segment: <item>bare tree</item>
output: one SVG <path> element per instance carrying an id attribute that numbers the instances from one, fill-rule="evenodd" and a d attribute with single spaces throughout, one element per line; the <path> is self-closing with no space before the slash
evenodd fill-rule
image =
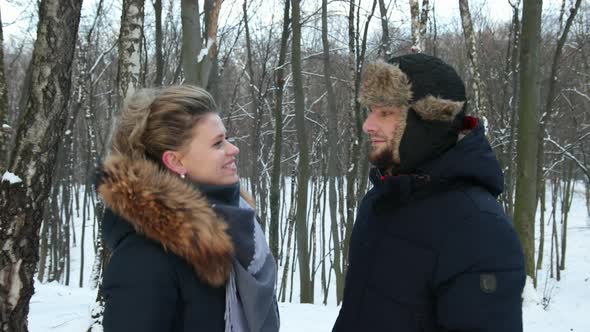
<path id="1" fill-rule="evenodd" d="M 534 279 L 536 285 L 534 253 L 534 229 L 537 195 L 536 186 L 538 130 L 539 126 L 538 104 L 540 92 L 538 79 L 539 59 L 539 48 L 542 0 L 530 0 L 524 2 L 521 39 L 520 60 L 521 71 L 520 82 L 520 101 L 518 131 L 517 158 L 517 177 L 515 201 L 514 222 L 517 231 L 525 254 L 525 265 L 527 275 Z"/>
<path id="2" fill-rule="evenodd" d="M 330 47 L 328 39 L 327 4 L 327 0 L 322 0 L 322 35 L 323 51 L 324 73 L 324 82 L 327 92 L 328 116 L 328 154 L 329 200 L 329 206 L 331 222 L 331 233 L 333 241 L 334 271 L 336 280 L 337 300 L 338 305 L 342 301 L 344 285 L 344 277 L 341 259 L 342 252 L 337 219 L 337 204 L 336 181 L 338 174 L 338 122 L 336 106 L 336 100 L 332 85 L 330 62 Z"/>
<path id="3" fill-rule="evenodd" d="M 549 79 L 549 85 L 545 105 L 545 110 L 542 117 L 541 116 L 537 149 L 538 149 L 537 166 L 537 189 L 539 198 L 544 202 L 544 194 L 545 178 L 543 170 L 545 159 L 545 150 L 544 146 L 546 129 L 554 112 L 553 108 L 556 91 L 557 79 L 559 68 L 559 64 L 565 43 L 574 20 L 581 4 L 582 0 L 578 0 L 570 10 L 570 14 L 567 20 L 561 35 L 558 40 L 553 58 Z M 562 247 L 560 269 L 565 269 L 565 261 L 567 233 L 567 213 L 563 214 L 564 208 L 562 203 L 562 221 L 563 225 L 562 232 Z M 543 255 L 541 251 L 539 251 L 538 258 L 538 262 L 541 263 Z M 543 241 L 540 240 L 539 249 L 543 250 Z M 565 204 L 568 213 L 570 204 Z M 569 190 L 565 190 L 564 195 L 569 194 Z M 565 6 L 561 14 L 564 15 Z M 562 21 L 562 15 L 559 20 Z M 571 177 L 568 182 L 571 183 Z M 545 226 L 541 226 L 543 230 Z"/>
<path id="4" fill-rule="evenodd" d="M 387 8 L 385 5 L 384 0 L 379 0 L 379 6 L 381 19 L 382 31 L 382 36 L 381 43 L 379 49 L 379 55 L 381 58 L 388 59 L 391 54 L 391 43 L 389 35 L 389 25 L 388 21 Z"/>
<path id="5" fill-rule="evenodd" d="M 38 260 L 39 232 L 44 207 L 49 193 L 58 145 L 66 123 L 68 98 L 70 94 L 71 68 L 79 22 L 82 1 L 42 0 L 39 6 L 39 22 L 30 70 L 31 90 L 27 97 L 23 116 L 17 131 L 15 145 L 8 169 L 22 179 L 21 181 L 1 181 L 0 186 L 0 238 L 3 244 L 0 256 L 0 300 L 0 331 L 27 331 L 27 317 L 29 309 L 29 301 L 33 293 L 33 279 Z"/>
<path id="6" fill-rule="evenodd" d="M 219 12 L 221 7 L 221 0 L 206 0 L 204 10 L 205 18 L 204 22 L 205 28 L 205 34 L 201 25 L 201 15 L 197 0 L 181 0 L 181 6 L 182 28 L 182 66 L 186 83 L 197 85 L 207 88 L 212 68 L 213 60 L 216 56 L 217 50 L 217 28 Z"/>
<path id="7" fill-rule="evenodd" d="M 283 138 L 283 90 L 285 85 L 284 70 L 290 32 L 290 0 L 286 0 L 284 6 L 282 31 L 279 58 L 275 71 L 275 82 L 276 86 L 274 111 L 275 121 L 275 129 L 273 151 L 273 166 L 271 176 L 270 201 L 269 242 L 270 249 L 277 262 L 280 258 L 279 253 L 280 198 L 281 162 Z"/>
<path id="8" fill-rule="evenodd" d="M 518 91 L 519 68 L 518 57 L 520 41 L 520 21 L 519 14 L 520 0 L 516 0 L 516 3 L 509 2 L 513 10 L 511 29 L 511 43 L 508 48 L 507 53 L 507 64 L 509 75 L 510 84 L 512 88 L 511 95 L 506 102 L 509 106 L 508 108 L 510 113 L 509 118 L 509 139 L 506 159 L 507 169 L 505 173 L 506 181 L 506 186 L 505 195 L 507 203 L 507 211 L 510 216 L 513 216 L 514 206 L 514 202 L 513 198 L 514 190 L 514 164 L 513 159 L 514 151 L 516 122 L 517 118 L 518 100 Z"/>
<path id="9" fill-rule="evenodd" d="M 154 8 L 155 16 L 155 45 L 156 71 L 156 75 L 154 83 L 155 86 L 161 86 L 163 79 L 164 62 L 163 55 L 163 47 L 162 42 L 163 42 L 162 19 L 162 0 L 154 0 L 153 4 Z"/>
<path id="10" fill-rule="evenodd" d="M 254 123 L 250 136 L 251 144 L 250 142 L 251 149 L 255 155 L 259 155 L 260 141 L 260 134 L 262 118 L 262 111 L 259 106 L 260 96 L 260 87 L 257 87 L 253 62 L 254 61 L 252 53 L 251 40 L 249 24 L 247 0 L 244 0 L 243 5 L 243 17 L 246 42 L 246 68 L 249 78 L 248 84 L 250 95 L 250 109 L 252 114 L 254 114 Z M 250 179 L 251 194 L 256 201 L 257 198 L 257 194 L 260 187 L 260 160 L 256 156 L 252 162 L 252 169 Z M 265 229 L 265 220 L 263 220 L 263 229 Z"/>
<path id="11" fill-rule="evenodd" d="M 8 154 L 11 128 L 8 122 L 8 93 L 5 79 L 4 68 L 4 42 L 1 15 L 0 13 L 0 174 L 3 174 L 8 162 Z"/>
<path id="12" fill-rule="evenodd" d="M 301 56 L 301 31 L 300 0 L 292 0 L 293 35 L 292 46 L 292 62 L 293 86 L 295 98 L 295 102 L 297 135 L 299 147 L 297 186 L 296 236 L 297 240 L 297 249 L 300 280 L 300 303 L 313 303 L 313 293 L 309 262 L 308 237 L 307 220 L 306 215 L 307 211 L 309 172 L 309 151 L 305 121 L 305 101 L 303 87 Z"/>

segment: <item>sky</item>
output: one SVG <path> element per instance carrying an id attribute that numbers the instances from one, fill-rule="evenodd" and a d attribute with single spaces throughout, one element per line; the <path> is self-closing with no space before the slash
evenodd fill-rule
<path id="1" fill-rule="evenodd" d="M 35 11 L 37 0 L 0 0 L 0 4 L 5 40 L 22 37 L 23 31 L 30 21 L 30 13 Z M 481 14 L 497 22 L 510 20 L 512 12 L 508 0 L 470 0 L 472 15 L 476 15 L 477 10 L 481 10 Z M 431 5 L 435 6 L 437 21 L 444 23 L 459 19 L 459 13 L 458 0 L 430 0 Z M 409 0 L 389 0 L 385 2 L 394 7 L 389 11 L 392 21 L 401 20 L 409 16 Z M 261 10 L 267 12 L 274 11 L 277 21 L 281 16 L 282 0 L 262 0 Z M 241 11 L 241 0 L 225 0 L 222 6 L 222 13 L 220 17 L 224 17 L 223 8 L 235 13 Z M 553 10 L 559 7 L 561 0 L 544 0 L 544 11 Z M 317 6 L 318 1 L 303 0 L 304 7 L 309 6 Z M 372 0 L 359 0 L 361 5 L 368 8 L 372 4 Z M 83 7 L 90 8 L 97 0 L 85 0 Z M 122 0 L 108 0 L 104 3 L 110 3 L 119 8 Z M 150 1 L 146 1 L 146 8 L 151 8 Z M 34 36 L 35 31 L 28 32 Z M 266 18 L 271 15 L 261 15 Z"/>

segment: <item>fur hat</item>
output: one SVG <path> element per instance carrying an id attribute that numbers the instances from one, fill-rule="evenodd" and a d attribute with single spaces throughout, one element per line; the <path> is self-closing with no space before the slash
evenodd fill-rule
<path id="1" fill-rule="evenodd" d="M 394 160 L 400 160 L 399 171 L 411 171 L 421 163 L 443 153 L 456 143 L 459 130 L 464 129 L 463 122 L 466 104 L 465 85 L 454 69 L 440 59 L 432 56 L 421 54 L 410 54 L 392 58 L 388 62 L 378 61 L 367 65 L 361 84 L 359 102 L 369 108 L 373 106 L 394 106 L 407 110 L 407 114 L 402 118 L 399 127 L 399 131 L 394 138 L 393 147 Z"/>

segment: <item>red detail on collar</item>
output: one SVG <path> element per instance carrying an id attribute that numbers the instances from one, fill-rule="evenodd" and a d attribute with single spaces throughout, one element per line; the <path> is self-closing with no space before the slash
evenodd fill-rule
<path id="1" fill-rule="evenodd" d="M 463 120 L 463 130 L 470 130 L 475 128 L 478 124 L 478 118 L 470 116 L 465 116 Z"/>
<path id="2" fill-rule="evenodd" d="M 383 183 L 385 180 L 385 176 L 382 175 L 380 178 Z"/>

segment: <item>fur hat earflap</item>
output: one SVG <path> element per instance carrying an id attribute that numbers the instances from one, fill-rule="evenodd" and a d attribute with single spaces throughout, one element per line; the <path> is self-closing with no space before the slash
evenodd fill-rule
<path id="1" fill-rule="evenodd" d="M 388 63 L 378 59 L 378 61 L 368 64 L 364 72 L 359 97 L 359 102 L 368 107 L 373 105 L 380 106 L 390 106 L 401 107 L 408 106 L 412 97 L 411 85 L 406 74 L 400 70 L 399 66 Z"/>
<path id="2" fill-rule="evenodd" d="M 459 113 L 463 110 L 465 102 L 461 101 L 454 101 L 440 98 L 436 98 L 431 95 L 429 95 L 424 98 L 414 103 L 413 108 L 416 112 L 423 120 L 432 121 L 434 120 L 448 122 L 452 122 Z"/>
<path id="3" fill-rule="evenodd" d="M 107 207 L 130 223 L 137 232 L 161 244 L 166 249 L 186 260 L 203 280 L 214 286 L 222 286 L 229 276 L 232 268 L 233 246 L 230 236 L 226 233 L 227 225 L 213 210 L 204 196 L 198 191 L 169 172 L 162 170 L 153 162 L 143 159 L 134 159 L 121 155 L 113 154 L 104 162 L 97 185 L 97 190 Z"/>

